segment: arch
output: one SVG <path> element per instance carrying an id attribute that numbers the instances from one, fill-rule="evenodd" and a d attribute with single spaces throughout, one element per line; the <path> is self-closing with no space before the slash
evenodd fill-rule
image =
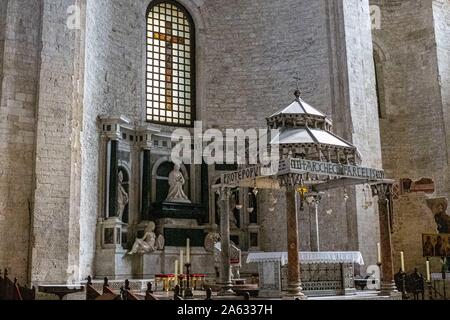
<path id="1" fill-rule="evenodd" d="M 179 127 L 192 127 L 196 118 L 196 30 L 194 21 L 189 11 L 177 1 L 171 0 L 155 0 L 150 3 L 146 12 L 145 90 L 146 120 L 153 123 Z"/>

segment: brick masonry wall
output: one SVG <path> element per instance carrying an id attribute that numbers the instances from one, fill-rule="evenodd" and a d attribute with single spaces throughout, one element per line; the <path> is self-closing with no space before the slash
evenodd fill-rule
<path id="1" fill-rule="evenodd" d="M 32 202 L 36 107 L 38 68 L 37 60 L 39 43 L 40 9 L 38 0 L 18 0 L 16 1 L 3 1 L 0 5 L 0 43 L 1 65 L 0 139 L 0 268 L 9 268 L 11 276 L 16 276 L 22 283 L 27 280 L 28 264 L 30 206 Z"/>

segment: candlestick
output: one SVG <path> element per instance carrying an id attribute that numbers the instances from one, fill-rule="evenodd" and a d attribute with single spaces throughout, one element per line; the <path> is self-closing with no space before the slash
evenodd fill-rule
<path id="1" fill-rule="evenodd" d="M 405 265 L 404 256 L 404 252 L 402 252 L 404 251 L 400 252 L 401 264 L 401 268 L 402 272 L 405 272 Z"/>
<path id="2" fill-rule="evenodd" d="M 180 250 L 180 274 L 183 275 L 184 273 L 184 251 L 182 250 Z"/>
<path id="3" fill-rule="evenodd" d="M 175 262 L 175 285 L 179 284 L 178 283 L 178 278 L 179 270 L 178 272 L 179 266 L 179 262 L 177 259 Z"/>
<path id="4" fill-rule="evenodd" d="M 186 263 L 190 263 L 190 240 L 188 237 L 186 245 Z"/>
<path id="5" fill-rule="evenodd" d="M 430 265 L 430 263 L 427 259 L 426 264 L 426 270 L 427 282 L 430 282 L 431 280 Z"/>
<path id="6" fill-rule="evenodd" d="M 377 243 L 378 259 L 378 263 L 382 263 L 381 247 L 381 244 L 379 243 Z"/>

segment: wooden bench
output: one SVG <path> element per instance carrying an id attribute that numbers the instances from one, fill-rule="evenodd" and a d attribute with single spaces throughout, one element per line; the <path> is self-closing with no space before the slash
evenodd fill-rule
<path id="1" fill-rule="evenodd" d="M 109 282 L 108 278 L 104 278 L 103 291 L 102 293 L 101 293 L 95 289 L 92 283 L 92 279 L 89 275 L 88 280 L 86 286 L 86 300 L 90 301 L 94 300 L 103 301 L 113 301 L 122 300 L 122 298 L 120 294 L 116 294 L 109 286 Z"/>
<path id="2" fill-rule="evenodd" d="M 19 285 L 17 279 L 15 279 L 12 282 L 8 277 L 8 272 L 5 268 L 3 278 L 0 274 L 0 300 L 36 300 L 36 291 L 34 287 L 30 289 Z"/>

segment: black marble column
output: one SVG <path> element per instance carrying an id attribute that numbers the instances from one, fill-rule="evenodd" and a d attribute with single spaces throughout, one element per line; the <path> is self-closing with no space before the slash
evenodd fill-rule
<path id="1" fill-rule="evenodd" d="M 144 150 L 143 155 L 142 188 L 142 218 L 145 222 L 150 219 L 151 199 L 151 185 L 152 181 L 151 172 L 151 150 Z"/>
<path id="2" fill-rule="evenodd" d="M 209 223 L 210 222 L 209 211 L 209 171 L 208 166 L 207 164 L 203 162 L 201 166 L 201 201 L 202 205 L 205 209 L 205 217 L 203 222 L 205 223 Z"/>
<path id="3" fill-rule="evenodd" d="M 118 174 L 119 170 L 118 161 L 118 153 L 119 141 L 115 140 L 110 141 L 109 165 L 109 206 L 108 210 L 109 214 L 108 217 L 114 217 L 117 215 L 118 205 L 117 200 L 118 202 Z"/>

